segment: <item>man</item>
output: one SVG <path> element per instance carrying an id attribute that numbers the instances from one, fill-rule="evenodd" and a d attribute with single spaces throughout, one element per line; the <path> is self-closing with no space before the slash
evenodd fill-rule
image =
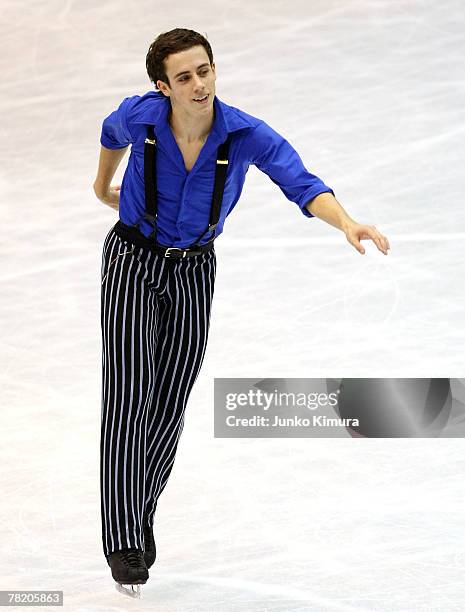
<path id="1" fill-rule="evenodd" d="M 150 47 L 146 60 L 147 73 L 158 90 L 127 98 L 103 121 L 99 167 L 93 190 L 101 201 L 119 212 L 119 220 L 105 238 L 102 260 L 102 311 L 103 369 L 101 457 L 101 499 L 103 547 L 115 581 L 126 584 L 146 583 L 149 568 L 156 558 L 152 527 L 157 500 L 169 477 L 183 423 L 186 403 L 203 361 L 207 341 L 216 267 L 213 240 L 222 232 L 225 220 L 239 199 L 249 164 L 254 164 L 274 181 L 289 200 L 297 204 L 306 218 L 316 216 L 344 232 L 348 241 L 363 255 L 362 239 L 371 239 L 386 256 L 390 243 L 374 226 L 360 224 L 351 219 L 322 180 L 307 171 L 297 153 L 287 141 L 263 121 L 220 101 L 215 94 L 216 70 L 209 41 L 195 31 L 178 28 L 160 35 Z M 131 152 L 121 187 L 111 185 L 112 178 L 129 144 Z"/>

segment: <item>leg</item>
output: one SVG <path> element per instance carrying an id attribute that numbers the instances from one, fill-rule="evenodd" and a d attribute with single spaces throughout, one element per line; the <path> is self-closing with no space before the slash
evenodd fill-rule
<path id="1" fill-rule="evenodd" d="M 102 399 L 100 461 L 100 476 L 103 549 L 106 556 L 124 548 L 143 548 L 142 531 L 141 527 L 146 495 L 145 488 L 147 417 L 153 394 L 154 370 L 154 339 L 159 305 L 156 294 L 150 291 L 149 284 L 154 283 L 160 271 L 159 260 L 151 253 L 123 241 L 111 230 L 105 241 L 102 259 L 101 325 L 102 333 Z"/>
<path id="2" fill-rule="evenodd" d="M 162 295 L 162 301 L 155 354 L 156 371 L 154 396 L 149 410 L 147 443 L 146 520 L 151 527 L 153 523 L 153 516 L 158 498 L 167 483 L 174 461 L 178 442 L 184 423 L 184 414 L 187 401 L 202 364 L 207 342 L 216 268 L 216 258 L 213 250 L 193 258 L 171 261 L 167 273 L 166 291 Z"/>

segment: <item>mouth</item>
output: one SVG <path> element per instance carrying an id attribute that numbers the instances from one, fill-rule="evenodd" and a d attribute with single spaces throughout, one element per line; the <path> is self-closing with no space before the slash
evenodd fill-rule
<path id="1" fill-rule="evenodd" d="M 208 102 L 209 98 L 209 94 L 206 94 L 203 98 L 199 99 L 192 100 L 198 104 L 202 105 L 206 105 Z"/>

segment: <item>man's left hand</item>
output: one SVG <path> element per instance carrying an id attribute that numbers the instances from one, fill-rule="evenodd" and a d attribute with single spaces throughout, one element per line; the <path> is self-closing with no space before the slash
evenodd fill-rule
<path id="1" fill-rule="evenodd" d="M 365 225 L 357 223 L 352 223 L 344 230 L 349 243 L 353 245 L 361 254 L 365 254 L 365 250 L 359 241 L 367 239 L 371 239 L 380 251 L 387 255 L 390 248 L 388 239 L 378 231 L 374 225 Z"/>

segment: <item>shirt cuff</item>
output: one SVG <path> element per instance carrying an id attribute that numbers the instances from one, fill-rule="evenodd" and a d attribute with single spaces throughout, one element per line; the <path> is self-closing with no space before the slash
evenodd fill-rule
<path id="1" fill-rule="evenodd" d="M 111 149 L 120 149 L 125 148 L 129 145 L 127 144 L 115 144 L 115 142 L 102 133 L 100 140 L 100 144 L 106 148 Z"/>
<path id="2" fill-rule="evenodd" d="M 306 204 L 318 195 L 322 193 L 330 192 L 335 197 L 334 191 L 330 187 L 326 187 L 318 190 L 312 190 L 310 194 L 306 194 L 304 198 L 302 198 L 302 203 L 298 206 L 300 206 L 301 211 L 305 216 L 310 218 L 315 216 L 311 213 L 310 213 L 306 207 Z"/>

